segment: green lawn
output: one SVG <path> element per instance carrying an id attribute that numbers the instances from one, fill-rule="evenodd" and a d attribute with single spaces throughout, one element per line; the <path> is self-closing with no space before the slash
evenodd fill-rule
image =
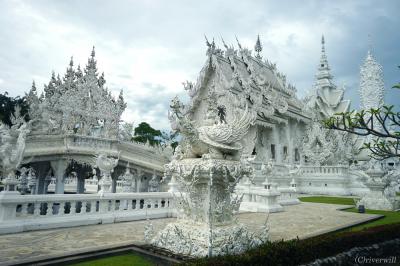
<path id="1" fill-rule="evenodd" d="M 391 211 L 371 210 L 367 209 L 366 212 L 368 214 L 375 214 L 384 215 L 384 217 L 380 219 L 360 225 L 351 227 L 347 230 L 354 231 L 359 231 L 363 229 L 381 225 L 385 225 L 389 224 L 400 223 L 400 212 Z M 346 211 L 354 212 L 358 212 L 359 211 L 355 208 L 350 208 L 352 209 L 347 209 Z"/>
<path id="2" fill-rule="evenodd" d="M 391 211 L 371 210 L 367 209 L 366 212 L 368 214 L 375 214 L 384 215 L 384 217 L 380 219 L 360 225 L 354 226 L 344 230 L 355 231 L 359 231 L 363 229 L 381 225 L 400 223 L 400 212 Z M 334 197 L 318 196 L 314 196 L 310 197 L 302 197 L 298 199 L 303 202 L 325 203 L 330 204 L 334 204 L 353 205 L 355 204 L 353 198 Z M 345 211 L 353 212 L 357 212 L 359 211 L 355 208 L 346 209 Z"/>
<path id="3" fill-rule="evenodd" d="M 354 205 L 355 203 L 353 198 L 336 197 L 318 196 L 312 196 L 310 197 L 299 197 L 299 200 L 303 202 L 326 203 L 329 204 Z"/>
<path id="4" fill-rule="evenodd" d="M 118 255 L 105 258 L 97 259 L 78 263 L 72 265 L 74 266 L 134 266 L 151 266 L 156 265 L 156 264 L 149 260 L 145 258 L 135 254 L 126 254 L 122 255 Z"/>

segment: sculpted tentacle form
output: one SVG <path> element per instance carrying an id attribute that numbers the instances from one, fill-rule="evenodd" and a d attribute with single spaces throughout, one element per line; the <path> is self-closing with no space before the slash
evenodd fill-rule
<path id="1" fill-rule="evenodd" d="M 0 126 L 0 152 L 2 172 L 6 176 L 18 169 L 23 159 L 25 148 L 25 142 L 27 134 L 30 132 L 30 124 L 24 123 L 18 128 L 14 127 L 10 128 L 2 123 Z M 16 141 L 14 145 L 14 140 L 18 136 Z"/>

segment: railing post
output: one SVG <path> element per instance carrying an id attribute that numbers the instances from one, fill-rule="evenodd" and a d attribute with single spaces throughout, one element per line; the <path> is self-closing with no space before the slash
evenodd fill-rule
<path id="1" fill-rule="evenodd" d="M 111 210 L 109 211 L 114 212 L 115 211 L 116 205 L 116 200 L 115 199 L 111 199 Z"/>
<path id="2" fill-rule="evenodd" d="M 17 196 L 18 195 L 13 194 L 9 194 L 6 192 L 1 192 L 0 195 L 0 222 L 8 220 L 12 220 L 16 218 L 16 210 L 17 204 L 15 203 L 2 203 L 3 199 L 9 198 Z"/>
<path id="3" fill-rule="evenodd" d="M 90 208 L 90 213 L 95 213 L 96 211 L 96 206 L 97 208 L 96 204 L 97 206 L 97 201 L 91 201 Z"/>
<path id="4" fill-rule="evenodd" d="M 21 215 L 23 216 L 27 216 L 28 214 L 28 203 L 24 203 L 22 204 Z"/>
<path id="5" fill-rule="evenodd" d="M 34 205 L 34 216 L 36 217 L 40 216 L 40 212 L 41 204 L 40 202 L 35 202 Z"/>
<path id="6" fill-rule="evenodd" d="M 47 205 L 46 216 L 51 216 L 53 213 L 53 204 L 55 203 L 51 202 L 48 202 Z"/>
<path id="7" fill-rule="evenodd" d="M 64 215 L 65 209 L 65 202 L 61 201 L 60 204 L 58 211 L 58 215 Z"/>
<path id="8" fill-rule="evenodd" d="M 87 210 L 86 211 L 87 205 L 87 201 L 82 201 L 81 207 L 80 214 L 85 214 Z"/>
<path id="9" fill-rule="evenodd" d="M 76 202 L 75 201 L 71 201 L 70 204 L 70 214 L 76 214 Z"/>
<path id="10" fill-rule="evenodd" d="M 109 210 L 109 200 L 107 199 L 100 199 L 99 202 L 99 212 L 102 213 L 107 213 Z"/>

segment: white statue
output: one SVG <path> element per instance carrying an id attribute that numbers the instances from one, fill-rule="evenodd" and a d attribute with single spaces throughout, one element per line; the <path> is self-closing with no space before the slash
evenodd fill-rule
<path id="1" fill-rule="evenodd" d="M 99 183 L 101 187 L 100 191 L 98 193 L 102 194 L 111 192 L 112 181 L 111 174 L 116 166 L 117 166 L 119 159 L 119 155 L 117 159 L 113 158 L 109 158 L 106 154 L 102 153 L 96 156 L 96 166 L 100 169 L 101 175 L 101 179 Z"/>
<path id="2" fill-rule="evenodd" d="M 241 109 L 236 98 L 228 108 L 219 103 L 218 97 L 212 95 L 215 91 L 211 88 L 208 92 L 209 97 L 203 102 L 206 106 L 204 114 L 195 108 L 202 103 L 198 101 L 196 105 L 186 107 L 176 98 L 172 100 L 169 116 L 172 128 L 182 134 L 182 140 L 176 150 L 171 163 L 165 165 L 165 178 L 171 178 L 171 184 L 180 189 L 177 193 L 174 188 L 178 208 L 177 213 L 178 221 L 167 225 L 152 241 L 153 245 L 171 250 L 173 252 L 198 257 L 243 252 L 248 248 L 259 244 L 266 240 L 253 235 L 242 225 L 235 222 L 234 214 L 238 211 L 242 197 L 234 194 L 235 187 L 243 176 L 251 176 L 253 172 L 251 165 L 242 151 L 243 147 L 241 141 L 256 120 L 255 112 L 245 104 Z M 189 84 L 187 88 L 191 97 L 196 97 L 197 91 Z M 214 49 L 212 44 L 209 44 L 209 53 L 220 52 Z"/>
<path id="3" fill-rule="evenodd" d="M 372 159 L 365 164 L 370 167 L 364 172 L 369 176 L 364 180 L 364 184 L 371 190 L 363 196 L 357 203 L 357 206 L 362 205 L 367 209 L 384 210 L 394 210 L 398 208 L 399 202 L 396 201 L 396 194 L 394 189 L 400 176 L 400 170 L 396 169 L 388 171 L 382 167 L 381 161 L 377 161 L 374 159 Z"/>
<path id="4" fill-rule="evenodd" d="M 17 108 L 15 113 L 13 119 L 14 124 L 10 127 L 0 122 L 0 160 L 1 172 L 4 178 L 3 181 L 6 187 L 6 191 L 12 191 L 16 190 L 16 186 L 20 182 L 16 179 L 15 172 L 20 166 L 24 156 L 26 136 L 30 131 L 30 124 L 23 121 L 23 119 L 19 115 L 19 109 Z"/>
<path id="5" fill-rule="evenodd" d="M 35 194 L 35 190 L 37 185 L 37 178 L 35 172 L 33 168 L 29 168 L 28 175 L 27 179 L 28 183 L 29 190 L 31 191 L 31 194 Z"/>
<path id="6" fill-rule="evenodd" d="M 159 190 L 159 183 L 160 183 L 158 178 L 154 173 L 153 175 L 149 182 L 148 192 L 158 192 Z"/>
<path id="7" fill-rule="evenodd" d="M 134 175 L 130 172 L 129 165 L 128 163 L 128 165 L 125 172 L 120 178 L 123 182 L 122 181 L 123 192 L 135 192 L 134 177 Z"/>

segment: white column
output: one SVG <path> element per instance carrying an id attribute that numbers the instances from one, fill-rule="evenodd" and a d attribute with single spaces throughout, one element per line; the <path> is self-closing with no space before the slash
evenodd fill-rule
<path id="1" fill-rule="evenodd" d="M 287 126 L 286 127 L 287 148 L 288 163 L 290 164 L 293 164 L 294 160 L 294 152 L 291 137 L 292 125 L 289 119 L 289 122 Z"/>
<path id="2" fill-rule="evenodd" d="M 78 174 L 77 181 L 77 194 L 83 194 L 85 190 L 85 180 L 84 176 L 79 176 Z"/>
<path id="3" fill-rule="evenodd" d="M 51 161 L 50 163 L 53 170 L 54 175 L 56 179 L 56 183 L 55 194 L 64 194 L 64 185 L 65 171 L 68 166 L 69 162 L 66 160 L 61 159 L 56 161 Z"/>
<path id="4" fill-rule="evenodd" d="M 275 160 L 277 163 L 281 163 L 282 159 L 282 145 L 280 143 L 279 137 L 279 133 L 280 127 L 276 125 L 273 131 L 273 142 L 271 143 L 275 144 Z"/>
<path id="5" fill-rule="evenodd" d="M 136 185 L 136 192 L 140 192 L 141 184 L 142 173 L 141 169 L 139 169 L 137 170 Z"/>

